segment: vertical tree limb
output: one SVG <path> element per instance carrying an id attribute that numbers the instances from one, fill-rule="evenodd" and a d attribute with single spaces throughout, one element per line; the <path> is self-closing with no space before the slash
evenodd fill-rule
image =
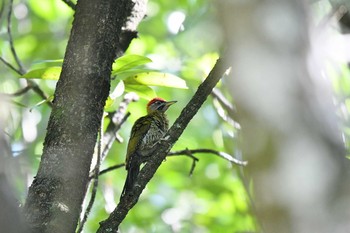
<path id="1" fill-rule="evenodd" d="M 130 0 L 122 0 L 118 1 L 112 0 L 79 0 L 76 7 L 73 25 L 65 56 L 61 75 L 56 88 L 52 111 L 49 121 L 39 170 L 30 188 L 24 209 L 27 222 L 32 232 L 50 232 L 61 233 L 74 232 L 78 221 L 87 187 L 91 162 L 103 112 L 105 101 L 109 94 L 111 66 L 117 54 L 123 54 L 125 47 L 125 39 L 122 38 L 126 25 L 130 24 L 130 20 L 136 24 L 142 19 L 142 9 L 137 9 L 138 15 L 132 15 L 133 7 L 139 5 Z M 140 17 L 138 21 L 134 19 Z"/>

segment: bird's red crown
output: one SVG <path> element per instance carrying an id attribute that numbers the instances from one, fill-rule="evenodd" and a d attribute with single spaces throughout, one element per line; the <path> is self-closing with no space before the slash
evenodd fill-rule
<path id="1" fill-rule="evenodd" d="M 154 103 L 154 102 L 158 101 L 167 102 L 165 100 L 159 97 L 156 97 L 154 98 L 148 102 L 147 107 L 148 107 Z"/>

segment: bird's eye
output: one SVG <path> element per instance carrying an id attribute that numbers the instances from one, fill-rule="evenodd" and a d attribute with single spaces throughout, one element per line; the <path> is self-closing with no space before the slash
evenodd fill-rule
<path id="1" fill-rule="evenodd" d="M 164 102 L 159 101 L 155 104 L 157 104 L 157 108 L 158 110 L 162 110 L 164 106 L 163 103 Z"/>

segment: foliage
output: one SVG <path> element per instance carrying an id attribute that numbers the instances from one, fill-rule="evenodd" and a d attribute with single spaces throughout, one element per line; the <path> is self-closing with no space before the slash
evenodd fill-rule
<path id="1" fill-rule="evenodd" d="M 148 100 L 155 97 L 154 91 L 147 86 L 159 86 L 188 89 L 187 88 L 185 81 L 175 75 L 159 72 L 145 68 L 137 68 L 140 66 L 153 61 L 146 57 L 138 55 L 124 55 L 116 60 L 112 68 L 112 75 L 118 84 L 120 81 L 124 83 L 125 90 L 132 91 Z M 23 75 L 22 76 L 23 78 L 30 79 L 57 80 L 59 79 L 62 68 L 55 63 L 62 63 L 62 59 L 54 61 L 45 61 L 34 64 L 33 68 Z M 112 93 L 115 91 L 112 87 Z M 121 93 L 124 90 L 119 90 Z"/>

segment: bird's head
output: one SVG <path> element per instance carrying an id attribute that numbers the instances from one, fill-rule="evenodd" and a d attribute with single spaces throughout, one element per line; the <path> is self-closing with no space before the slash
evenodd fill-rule
<path id="1" fill-rule="evenodd" d="M 165 101 L 164 99 L 157 97 L 149 101 L 149 103 L 147 105 L 147 113 L 149 114 L 157 111 L 161 112 L 165 112 L 171 105 L 177 102 L 178 101 Z"/>

